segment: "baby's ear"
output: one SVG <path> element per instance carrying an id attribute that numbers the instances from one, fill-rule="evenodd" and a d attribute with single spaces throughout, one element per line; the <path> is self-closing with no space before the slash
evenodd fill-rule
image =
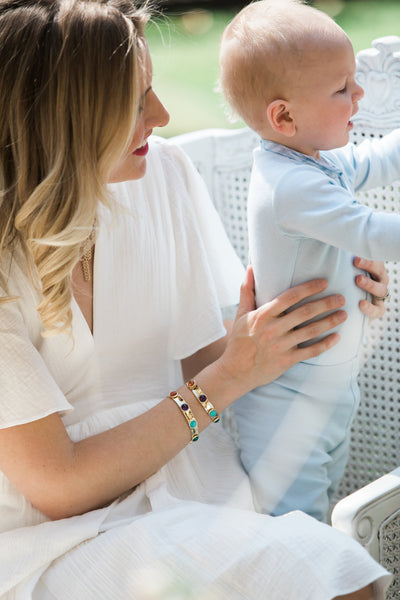
<path id="1" fill-rule="evenodd" d="M 274 131 L 287 137 L 292 137 L 296 132 L 295 122 L 291 112 L 289 102 L 282 99 L 277 99 L 270 103 L 267 108 L 267 117 L 270 125 Z"/>

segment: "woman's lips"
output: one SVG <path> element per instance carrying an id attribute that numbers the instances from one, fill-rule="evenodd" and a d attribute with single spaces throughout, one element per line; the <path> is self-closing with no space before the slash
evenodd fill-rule
<path id="1" fill-rule="evenodd" d="M 149 147 L 148 142 L 145 143 L 145 144 L 133 152 L 134 155 L 139 156 L 144 156 L 148 153 Z"/>

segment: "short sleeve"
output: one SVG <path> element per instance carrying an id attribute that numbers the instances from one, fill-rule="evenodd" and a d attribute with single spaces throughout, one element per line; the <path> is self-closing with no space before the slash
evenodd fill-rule
<path id="1" fill-rule="evenodd" d="M 218 214 L 210 199 L 206 185 L 186 155 L 177 146 L 162 147 L 161 157 L 172 220 L 175 270 L 171 288 L 171 326 L 170 349 L 171 355 L 177 359 L 187 356 L 223 336 L 225 332 L 222 321 L 221 308 L 238 304 L 241 284 L 244 276 L 244 269 L 228 238 Z"/>
<path id="2" fill-rule="evenodd" d="M 43 418 L 55 412 L 62 412 L 70 410 L 71 406 L 55 382 L 41 356 L 31 341 L 19 306 L 22 299 L 0 303 L 0 428 L 10 427 L 23 424 Z M 5 296 L 4 291 L 0 289 L 1 296 Z"/>

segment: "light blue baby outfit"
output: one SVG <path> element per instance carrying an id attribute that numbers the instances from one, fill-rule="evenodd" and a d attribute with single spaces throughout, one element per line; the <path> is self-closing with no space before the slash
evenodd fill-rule
<path id="1" fill-rule="evenodd" d="M 248 213 L 250 260 L 254 268 L 257 306 L 267 302 L 290 287 L 314 278 L 326 278 L 329 284 L 322 297 L 332 293 L 342 293 L 346 299 L 347 322 L 339 327 L 341 342 L 318 357 L 298 364 L 271 384 L 258 388 L 235 403 L 234 408 L 239 435 L 242 461 L 251 478 L 256 503 L 263 512 L 278 515 L 297 508 L 321 520 L 326 520 L 330 500 L 342 477 L 348 456 L 350 426 L 359 401 L 357 378 L 359 362 L 358 354 L 363 335 L 364 317 L 357 304 L 366 294 L 355 285 L 354 279 L 358 271 L 352 263 L 355 255 L 378 260 L 400 260 L 400 215 L 374 212 L 355 201 L 354 192 L 388 184 L 400 177 L 400 129 L 379 140 L 366 141 L 358 146 L 350 144 L 338 150 L 322 152 L 319 160 L 299 153 L 279 144 L 263 140 L 254 154 L 254 163 L 249 192 Z"/>

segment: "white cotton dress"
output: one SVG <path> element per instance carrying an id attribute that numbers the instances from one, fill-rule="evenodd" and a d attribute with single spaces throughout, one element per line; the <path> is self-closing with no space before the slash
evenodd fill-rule
<path id="1" fill-rule="evenodd" d="M 61 414 L 71 439 L 79 440 L 110 428 L 151 408 L 182 383 L 180 359 L 224 335 L 219 306 L 235 304 L 243 271 L 228 242 L 201 180 L 180 150 L 155 138 L 151 143 L 145 179 L 111 186 L 120 210 L 113 220 L 106 209 L 99 210 L 94 272 L 94 315 L 93 336 L 75 301 L 72 306 L 74 347 L 66 334 L 43 339 L 36 309 L 38 298 L 27 277 L 21 257 L 16 250 L 12 262 L 3 261 L 1 278 L 2 292 L 19 296 L 19 300 L 0 305 L 0 427 L 8 427 L 40 419 L 56 411 Z M 380 599 L 391 577 L 352 539 L 298 512 L 275 518 L 255 513 L 248 479 L 241 467 L 234 445 L 220 424 L 212 424 L 201 434 L 199 442 L 189 445 L 156 474 L 108 506 L 82 515 L 52 522 L 30 504 L 0 472 L 0 597 L 4 600 L 187 600 L 326 600 L 374 582 Z"/>

